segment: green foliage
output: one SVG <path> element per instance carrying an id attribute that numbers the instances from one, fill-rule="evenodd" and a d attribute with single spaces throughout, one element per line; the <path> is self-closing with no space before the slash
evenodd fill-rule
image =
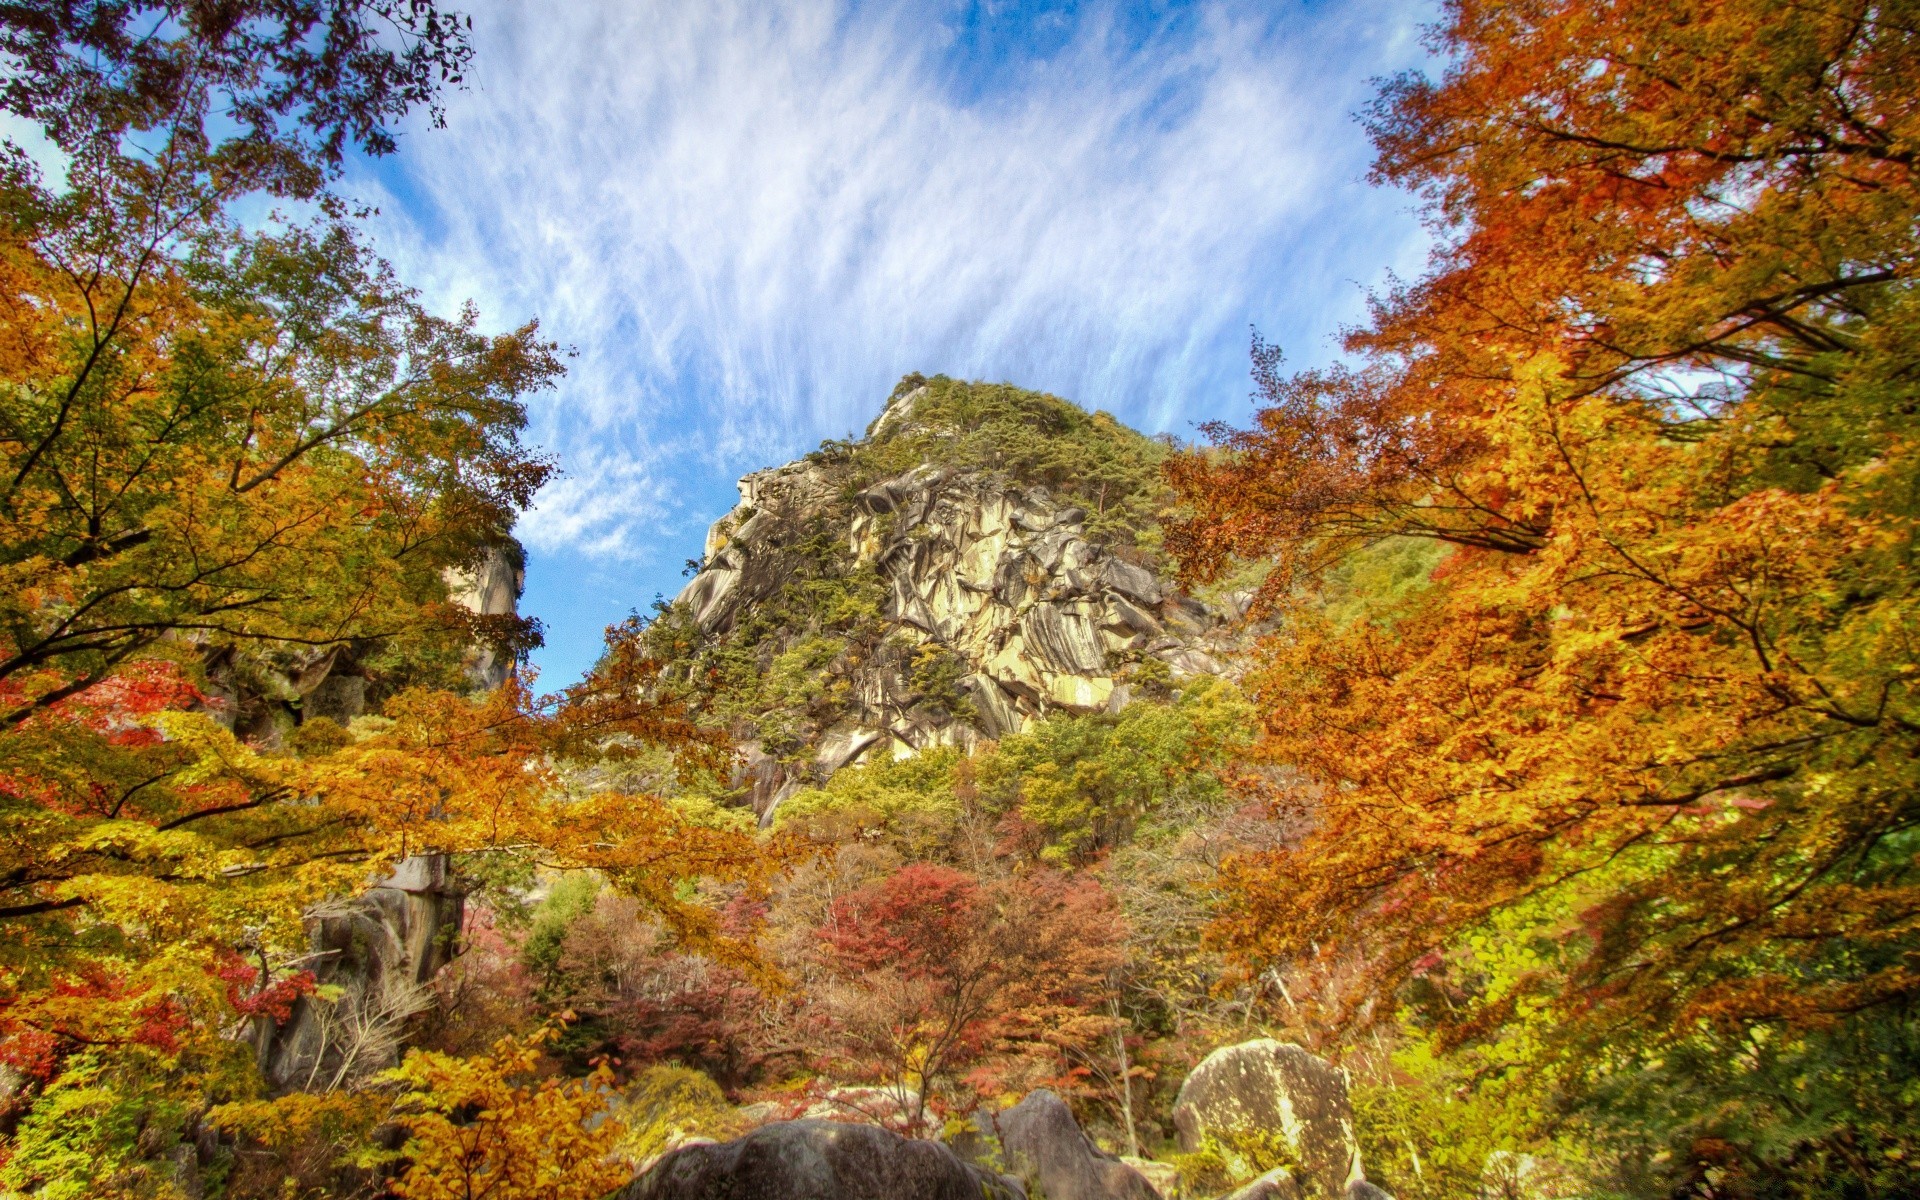
<path id="1" fill-rule="evenodd" d="M 1298 1179 L 1302 1177 L 1297 1153 L 1282 1131 L 1270 1129 L 1236 1128 L 1205 1135 L 1194 1150 L 1169 1156 L 1169 1161 L 1179 1172 L 1185 1189 L 1195 1195 L 1212 1195 L 1240 1186 L 1276 1168 L 1285 1168 Z"/>
<path id="2" fill-rule="evenodd" d="M 1607 1157 L 1609 1191 L 1623 1197 L 1704 1185 L 1731 1194 L 1749 1194 L 1761 1185 L 1804 1200 L 1838 1200 L 1863 1194 L 1920 1195 L 1920 1127 L 1913 1118 L 1920 1105 L 1920 1024 L 1910 1006 L 1895 1006 L 1828 1029 L 1783 1032 L 1760 1025 L 1742 1030 L 1704 1030 L 1658 1055 L 1613 1053 L 1617 1065 L 1594 1080 L 1582 1103 L 1582 1128 Z"/>
<path id="3" fill-rule="evenodd" d="M 1390 623 L 1391 614 L 1403 607 L 1404 601 L 1430 586 L 1435 570 L 1449 550 L 1445 544 L 1429 539 L 1397 537 L 1384 539 L 1360 549 L 1329 571 L 1318 583 L 1317 605 L 1335 625 L 1344 626 L 1361 619 Z"/>
<path id="4" fill-rule="evenodd" d="M 675 1140 L 698 1136 L 723 1140 L 743 1132 L 744 1122 L 727 1102 L 719 1086 L 702 1072 L 675 1065 L 662 1064 L 647 1068 L 636 1077 L 619 1108 L 619 1116 L 625 1131 L 615 1152 L 635 1164 L 642 1164 L 672 1149 Z"/>
<path id="5" fill-rule="evenodd" d="M 923 697 L 923 702 L 939 707 L 957 720 L 970 721 L 977 717 L 976 707 L 962 680 L 970 673 L 966 661 L 949 649 L 937 643 L 928 642 L 918 647 L 913 654 L 908 678 L 912 689 Z"/>
<path id="6" fill-rule="evenodd" d="M 1246 738 L 1247 702 L 1230 683 L 1200 678 L 1167 702 L 1137 701 L 1117 714 L 1054 715 L 967 758 L 954 748 L 934 748 L 900 760 L 885 758 L 844 768 L 822 787 L 806 789 L 781 804 L 777 823 L 804 823 L 828 814 L 840 814 L 905 840 L 921 856 L 972 803 L 990 815 L 1012 815 L 1039 833 L 1038 857 L 1056 866 L 1078 865 L 1131 840 L 1177 836 L 1197 815 L 1217 808 L 1228 795 L 1218 773 Z"/>
<path id="7" fill-rule="evenodd" d="M 211 1100 L 247 1094 L 256 1086 L 249 1050 L 238 1043 L 214 1046 L 211 1060 L 193 1052 L 180 1057 L 149 1046 L 98 1046 L 68 1058 L 64 1071 L 41 1090 L 11 1136 L 0 1177 L 6 1195 L 31 1194 L 51 1200 L 80 1200 L 93 1196 L 169 1197 L 177 1194 L 169 1152 Z"/>
<path id="8" fill-rule="evenodd" d="M 550 982 L 558 980 L 567 932 L 571 926 L 592 911 L 602 888 L 601 880 L 588 871 L 562 875 L 551 886 L 547 894 L 533 910 L 522 950 L 523 962 L 537 977 Z"/>
<path id="9" fill-rule="evenodd" d="M 1007 738 L 977 764 L 982 800 L 1001 811 L 1013 812 L 1044 831 L 1043 860 L 1059 864 L 1082 862 L 1135 836 L 1138 828 L 1170 808 L 1181 817 L 1218 802 L 1225 792 L 1216 771 L 1246 739 L 1250 708 L 1235 688 L 1222 681 L 1195 680 L 1172 704 L 1134 703 L 1118 713 L 1055 717 Z"/>
<path id="10" fill-rule="evenodd" d="M 1061 398 L 1004 384 L 968 383 L 941 376 L 919 382 L 910 375 L 894 395 L 920 388 L 909 420 L 870 430 L 871 442 L 849 453 L 864 480 L 896 475 L 924 462 L 1001 473 L 1022 484 L 1041 484 L 1086 509 L 1090 537 L 1157 550 L 1157 519 L 1168 498 L 1158 470 L 1169 452 L 1168 445 L 1135 432 L 1104 411 L 1090 413 Z"/>
<path id="11" fill-rule="evenodd" d="M 822 787 L 805 789 L 781 804 L 776 811 L 776 826 L 804 827 L 832 814 L 850 819 L 860 825 L 886 830 L 905 843 L 910 852 L 920 857 L 932 850 L 962 810 L 956 795 L 956 774 L 965 760 L 956 748 L 936 747 L 902 759 L 884 756 L 841 769 Z"/>

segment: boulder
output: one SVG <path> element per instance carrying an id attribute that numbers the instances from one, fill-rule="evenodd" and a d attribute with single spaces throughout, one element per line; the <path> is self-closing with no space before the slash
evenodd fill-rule
<path id="1" fill-rule="evenodd" d="M 1016 1183 L 971 1165 L 939 1143 L 910 1139 L 874 1126 L 812 1120 L 771 1123 L 730 1142 L 685 1147 L 672 1152 L 609 1200 L 1026 1200 Z"/>
<path id="2" fill-rule="evenodd" d="M 1158 1193 L 1169 1200 L 1180 1194 L 1180 1178 L 1178 1168 L 1171 1164 L 1148 1159 L 1122 1155 L 1119 1160 L 1143 1176 Z"/>
<path id="3" fill-rule="evenodd" d="M 1159 1193 L 1140 1172 L 1098 1149 L 1079 1127 L 1066 1103 L 1053 1092 L 1041 1088 L 993 1119 L 1007 1164 L 1033 1192 L 1050 1200 L 1159 1200 Z"/>
<path id="4" fill-rule="evenodd" d="M 1352 1182 L 1363 1179 L 1344 1073 L 1296 1045 L 1260 1039 L 1215 1050 L 1193 1070 L 1182 1084 L 1173 1113 L 1182 1149 L 1192 1153 L 1208 1137 L 1229 1146 L 1239 1137 L 1277 1131 L 1301 1166 L 1301 1185 L 1326 1197 L 1341 1196 Z"/>
<path id="5" fill-rule="evenodd" d="M 1283 1167 L 1276 1167 L 1230 1193 L 1224 1200 L 1300 1200 L 1300 1188 L 1290 1171 Z"/>

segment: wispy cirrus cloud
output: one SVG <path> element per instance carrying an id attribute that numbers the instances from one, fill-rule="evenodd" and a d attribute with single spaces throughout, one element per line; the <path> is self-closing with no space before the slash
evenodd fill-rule
<path id="1" fill-rule="evenodd" d="M 911 370 L 1003 379 L 1055 391 L 1148 428 L 1182 431 L 1193 421 L 1243 411 L 1250 323 L 1308 360 L 1325 357 L 1334 326 L 1359 314 L 1363 286 L 1416 263 L 1421 244 L 1401 198 L 1365 188 L 1365 140 L 1347 116 L 1368 96 L 1367 78 L 1419 61 L 1413 32 L 1425 8 L 1398 0 L 1303 6 L 1227 2 L 1154 8 L 840 3 L 836 0 L 576 0 L 546 4 L 490 0 L 475 7 L 477 59 L 471 90 L 451 98 L 447 129 L 410 136 L 398 158 L 354 182 L 382 206 L 378 244 L 442 304 L 473 296 L 496 322 L 537 312 L 548 332 L 579 351 L 564 387 L 535 404 L 535 433 L 568 471 L 523 522 L 522 537 L 579 588 L 624 589 L 621 606 L 663 589 L 741 473 L 866 424 L 895 379 Z M 606 604 L 559 589 L 548 621 L 562 637 L 575 621 L 569 595 L 596 631 Z"/>

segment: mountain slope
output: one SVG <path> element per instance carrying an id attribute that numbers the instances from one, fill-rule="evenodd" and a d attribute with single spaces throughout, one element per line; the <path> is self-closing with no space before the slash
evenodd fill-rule
<path id="1" fill-rule="evenodd" d="M 700 572 L 648 630 L 652 651 L 669 665 L 665 683 L 708 719 L 727 724 L 746 754 L 735 786 L 764 822 L 787 796 L 857 760 L 997 739 L 1051 714 L 1118 710 L 1133 698 L 1195 675 L 1220 673 L 1231 643 L 1220 613 L 1174 587 L 1159 551 L 1158 515 L 1166 500 L 1157 469 L 1167 446 L 1058 398 L 1014 388 L 908 376 L 861 441 L 828 444 L 804 459 L 741 479 L 741 504 L 714 524 Z"/>

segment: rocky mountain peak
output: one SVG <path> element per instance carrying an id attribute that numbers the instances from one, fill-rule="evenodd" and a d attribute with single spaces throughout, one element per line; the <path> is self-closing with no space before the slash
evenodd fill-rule
<path id="1" fill-rule="evenodd" d="M 1139 694 L 1158 694 L 1193 675 L 1221 673 L 1232 642 L 1221 614 L 1175 587 L 1158 552 L 1159 461 L 1165 448 L 1106 417 L 1036 393 L 938 379 L 899 388 L 865 437 L 741 479 L 739 505 L 712 525 L 703 566 L 654 628 L 691 652 L 672 656 L 696 703 L 729 719 L 747 754 L 738 785 L 764 821 L 786 796 L 860 759 L 1001 738 L 1051 714 L 1117 711 Z"/>

